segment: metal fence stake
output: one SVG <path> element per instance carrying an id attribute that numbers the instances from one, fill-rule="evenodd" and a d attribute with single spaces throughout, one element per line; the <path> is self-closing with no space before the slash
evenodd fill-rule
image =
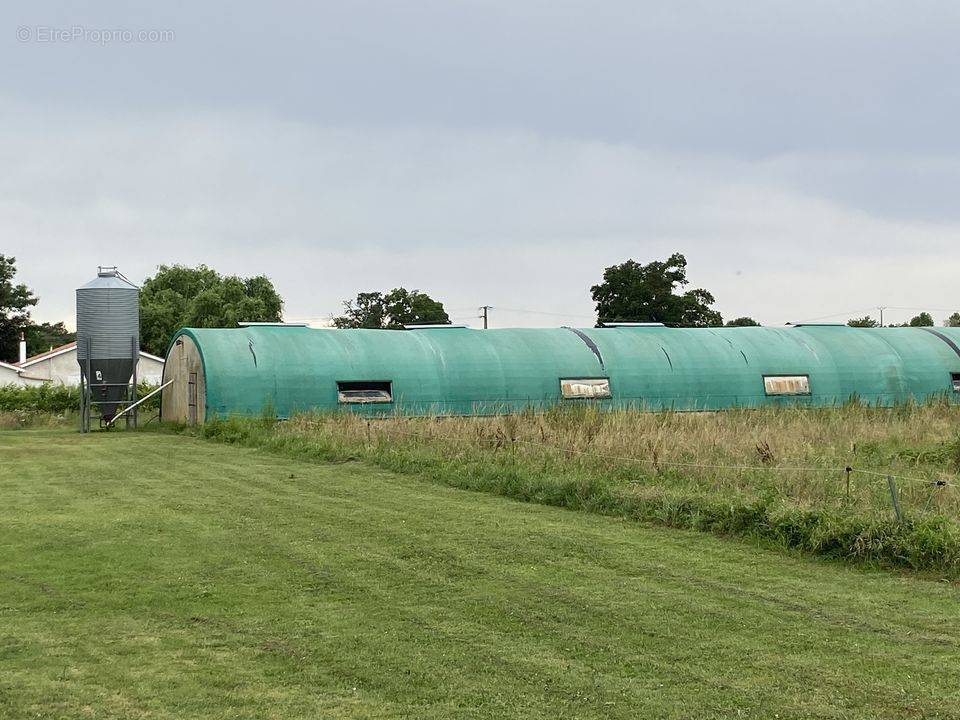
<path id="1" fill-rule="evenodd" d="M 894 509 L 897 521 L 902 523 L 902 516 L 898 496 L 897 489 L 892 476 L 888 475 L 887 477 L 888 485 Z"/>

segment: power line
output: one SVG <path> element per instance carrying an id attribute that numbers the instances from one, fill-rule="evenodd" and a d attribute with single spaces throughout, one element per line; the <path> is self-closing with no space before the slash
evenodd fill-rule
<path id="1" fill-rule="evenodd" d="M 797 321 L 793 324 L 809 323 L 843 317 L 851 318 L 879 311 L 882 326 L 883 313 L 887 310 L 941 312 L 950 313 L 960 311 L 956 308 L 921 307 L 899 306 L 873 306 L 854 310 L 833 313 Z M 596 317 L 573 313 L 567 313 L 500 306 L 496 306 L 497 309 L 507 312 L 563 318 L 580 319 L 596 322 Z M 485 328 L 489 326 L 489 311 L 495 308 L 491 305 L 484 305 L 479 307 L 481 314 L 477 316 L 459 315 L 475 309 L 469 307 L 449 309 L 450 313 L 457 313 L 457 319 L 485 319 Z M 328 324 L 338 313 L 332 312 L 327 314 L 308 316 L 284 317 L 286 321 Z"/>
<path id="2" fill-rule="evenodd" d="M 921 311 L 944 312 L 958 312 L 957 308 L 942 308 L 920 307 L 885 306 L 886 309 L 904 310 L 913 311 Z"/>
<path id="3" fill-rule="evenodd" d="M 893 306 L 875 306 L 852 311 L 840 312 L 807 319 L 797 322 L 804 323 L 815 322 L 819 320 L 825 320 L 840 317 L 854 317 L 862 313 L 869 313 L 873 311 L 879 311 L 880 315 L 880 324 L 883 325 L 883 313 L 888 310 L 922 311 L 927 312 L 957 312 L 957 309 L 945 308 L 921 307 Z"/>
<path id="4" fill-rule="evenodd" d="M 587 316 L 574 313 L 561 313 L 513 308 L 498 306 L 503 311 L 531 314 L 546 315 L 559 317 L 576 318 L 595 320 L 595 316 Z"/>
<path id="5" fill-rule="evenodd" d="M 834 313 L 833 314 L 821 316 L 813 318 L 809 318 L 797 322 L 804 323 L 815 322 L 819 320 L 824 320 L 844 316 L 850 317 L 862 313 L 868 313 L 868 312 L 881 309 L 880 307 L 876 306 L 858 310 Z"/>

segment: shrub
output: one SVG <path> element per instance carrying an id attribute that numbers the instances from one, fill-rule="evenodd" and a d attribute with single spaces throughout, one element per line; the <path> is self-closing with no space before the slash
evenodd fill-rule
<path id="1" fill-rule="evenodd" d="M 28 411 L 50 413 L 59 415 L 72 410 L 77 410 L 79 406 L 79 394 L 77 389 L 58 384 L 46 384 L 38 386 L 22 386 L 7 385 L 0 387 L 0 410 L 9 412 L 20 411 Z"/>
<path id="2" fill-rule="evenodd" d="M 52 383 L 36 386 L 26 386 L 6 385 L 0 386 L 0 412 L 17 412 L 44 413 L 59 415 L 79 410 L 80 392 L 78 387 Z M 159 407 L 160 398 L 159 394 L 140 405 L 141 413 L 156 411 Z M 142 397 L 153 390 L 157 386 L 141 382 L 138 386 L 138 396 Z"/>

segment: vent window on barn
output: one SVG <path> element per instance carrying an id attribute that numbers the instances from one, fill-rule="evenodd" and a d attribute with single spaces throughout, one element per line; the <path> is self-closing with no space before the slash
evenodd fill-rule
<path id="1" fill-rule="evenodd" d="M 392 383 L 388 381 L 350 381 L 337 383 L 339 403 L 353 404 L 360 403 L 392 403 Z"/>
<path id="2" fill-rule="evenodd" d="M 954 392 L 960 392 L 960 373 L 952 373 L 951 376 L 952 381 L 952 385 Z"/>
<path id="3" fill-rule="evenodd" d="M 570 379 L 560 379 L 561 391 L 563 399 L 586 399 L 611 398 L 609 378 L 572 378 Z"/>
<path id="4" fill-rule="evenodd" d="M 811 395 L 809 379 L 808 375 L 783 375 L 781 376 L 764 376 L 764 385 L 765 391 L 768 396 Z"/>

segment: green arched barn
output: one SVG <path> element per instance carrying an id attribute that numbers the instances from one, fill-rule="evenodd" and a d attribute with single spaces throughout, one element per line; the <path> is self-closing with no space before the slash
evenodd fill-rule
<path id="1" fill-rule="evenodd" d="M 454 415 L 491 414 L 574 403 L 593 403 L 604 407 L 695 411 L 789 403 L 819 406 L 835 405 L 856 397 L 867 403 L 884 406 L 941 396 L 960 401 L 960 328 L 856 328 L 832 325 L 798 325 L 790 327 L 683 328 L 624 324 L 602 328 L 510 329 L 478 330 L 454 326 L 433 326 L 404 330 L 331 330 L 285 325 L 254 325 L 233 329 L 182 329 L 175 335 L 166 358 L 164 381 L 174 381 L 162 394 L 162 419 L 181 422 L 202 422 L 207 418 L 259 414 L 268 410 L 283 418 L 305 411 L 343 410 L 368 415 Z"/>

